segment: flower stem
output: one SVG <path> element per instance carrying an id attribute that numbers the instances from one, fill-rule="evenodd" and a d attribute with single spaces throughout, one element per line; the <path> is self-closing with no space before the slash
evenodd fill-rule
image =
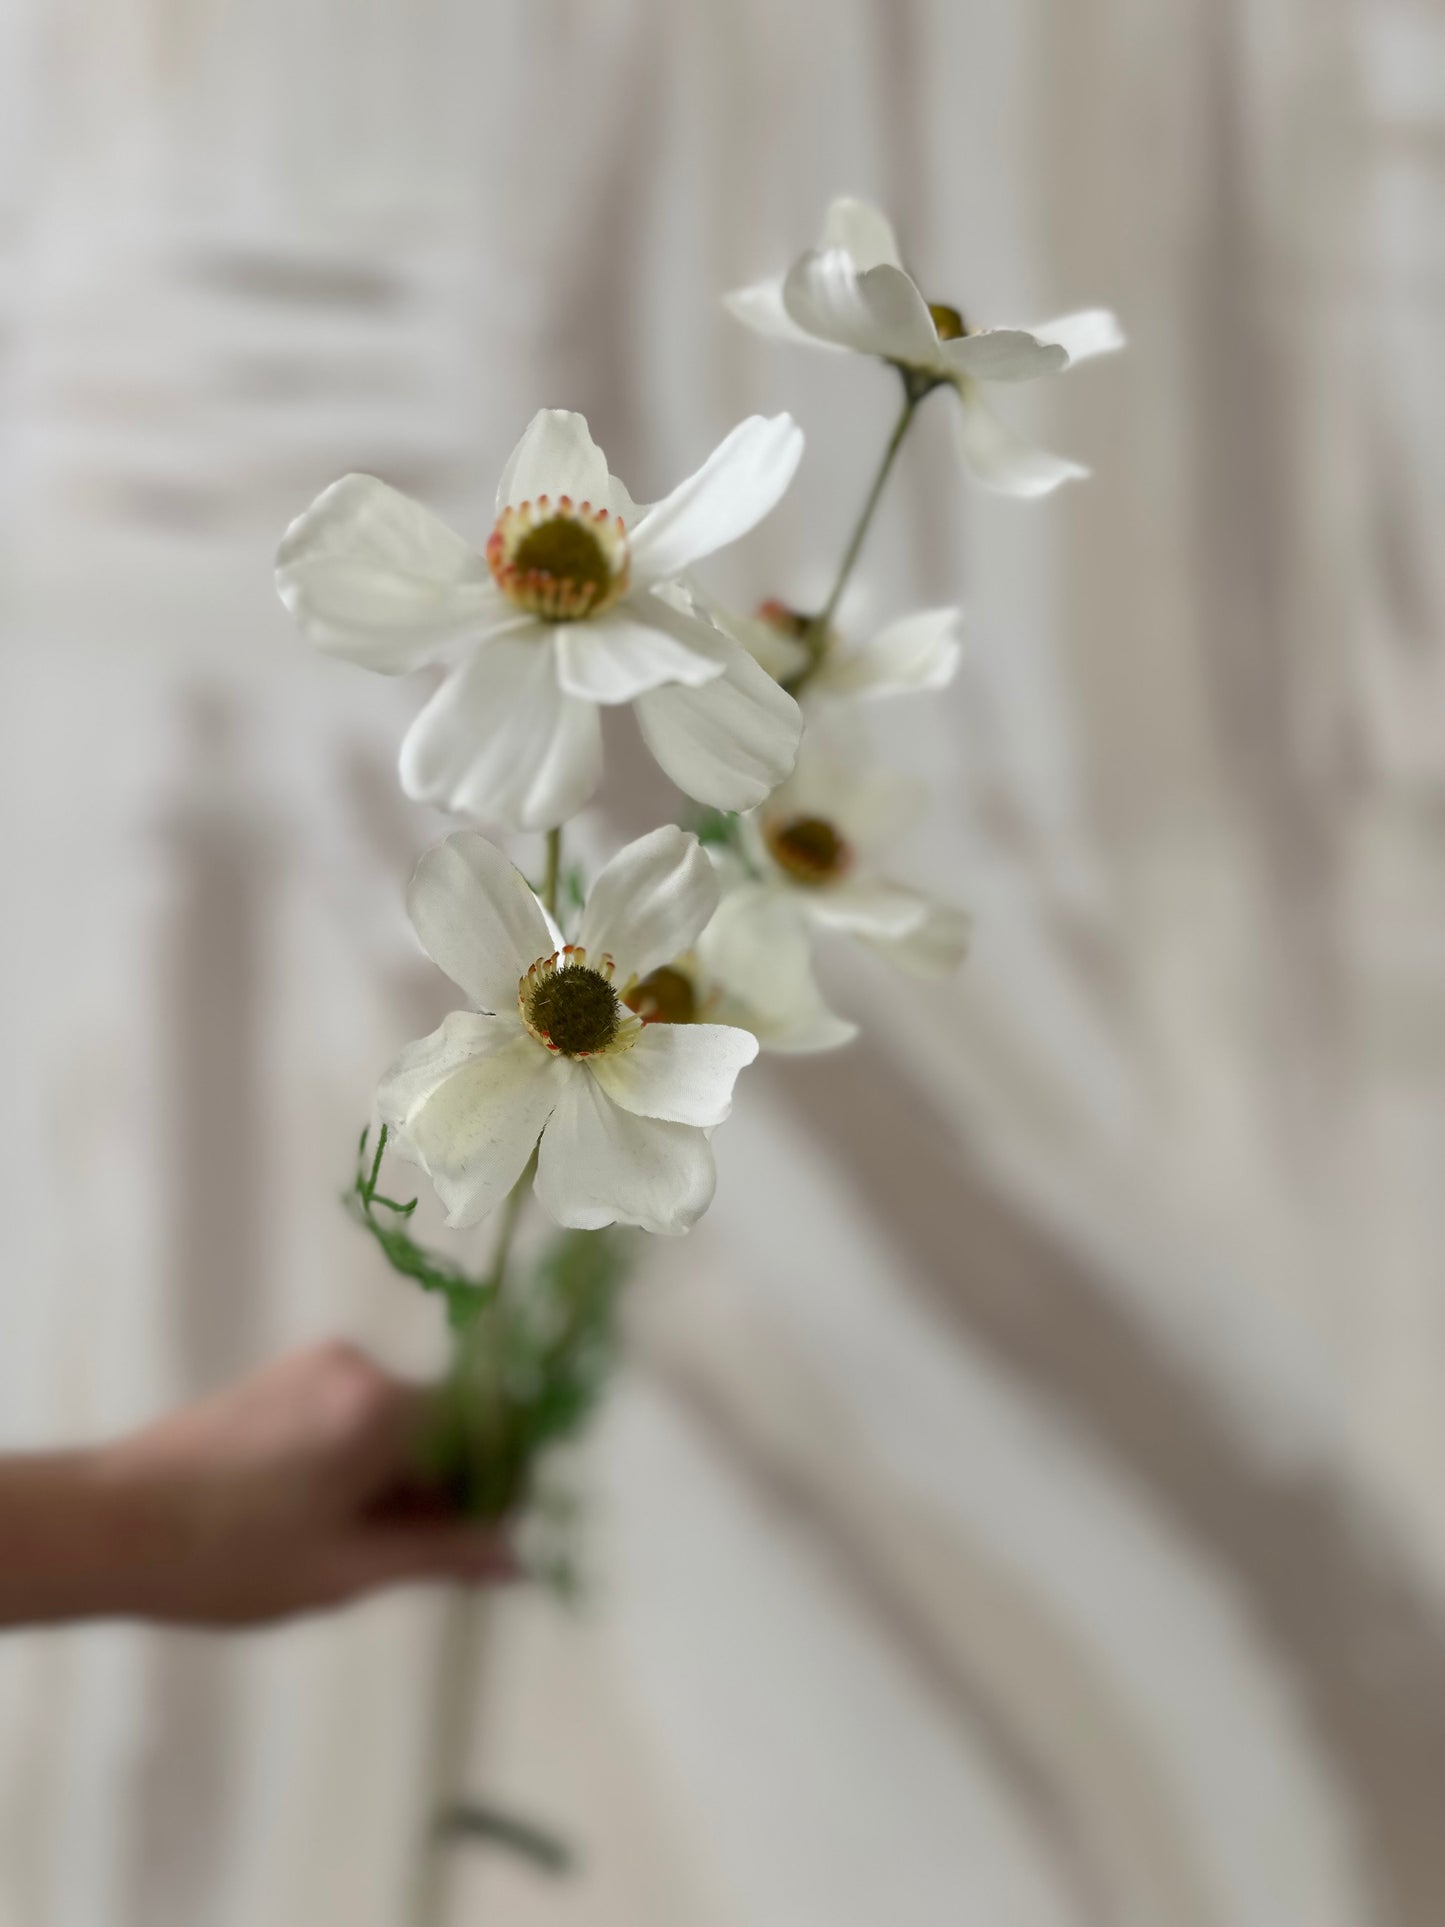
<path id="1" fill-rule="evenodd" d="M 546 865 L 542 896 L 543 902 L 549 914 L 555 919 L 557 915 L 557 901 L 561 866 L 562 830 L 559 826 L 547 831 L 546 856 Z"/>
<path id="2" fill-rule="evenodd" d="M 872 484 L 843 556 L 838 572 L 824 607 L 812 620 L 806 640 L 816 660 L 820 659 L 826 644 L 827 633 L 838 604 L 860 553 L 892 467 L 923 396 L 913 384 L 906 384 L 904 404 L 884 451 Z"/>

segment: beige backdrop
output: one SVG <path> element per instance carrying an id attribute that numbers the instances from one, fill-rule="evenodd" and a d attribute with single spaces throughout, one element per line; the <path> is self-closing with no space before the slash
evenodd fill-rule
<path id="1" fill-rule="evenodd" d="M 6 834 L 0 1436 L 13 1445 L 107 1431 L 307 1335 L 342 1328 L 416 1369 L 435 1356 L 433 1320 L 373 1263 L 332 1203 L 377 1070 L 445 1005 L 403 922 L 400 877 L 440 821 L 399 801 L 391 758 L 416 693 L 306 656 L 271 596 L 268 558 L 284 521 L 343 469 L 372 468 L 481 533 L 497 464 L 535 405 L 580 406 L 637 494 L 658 493 L 753 407 L 793 406 L 811 439 L 796 497 L 717 577 L 740 594 L 817 594 L 888 418 L 884 375 L 745 337 L 716 297 L 804 245 L 834 191 L 883 199 L 933 293 L 1005 320 L 1106 300 L 1126 319 L 1132 350 L 1052 388 L 1029 423 L 1096 467 L 1094 482 L 1032 507 L 966 493 L 927 421 L 872 546 L 853 615 L 965 596 L 971 657 L 949 694 L 888 716 L 883 737 L 937 784 L 912 860 L 977 909 L 978 950 L 960 985 L 927 990 L 842 961 L 835 982 L 867 1038 L 846 1056 L 758 1070 L 723 1137 L 720 1203 L 692 1241 L 654 1253 L 625 1382 L 586 1462 L 597 1584 L 581 1619 L 516 1597 L 491 1626 L 476 1784 L 586 1844 L 586 1877 L 558 1888 L 494 1855 L 465 1863 L 455 1921 L 565 1927 L 1436 1927 L 1445 1914 L 1445 1263 L 1445 562 L 1442 558 L 1445 13 L 1414 0 L 252 0 L 0 0 L 0 447 L 5 583 L 0 765 Z M 397 1598 L 328 1624 L 230 1645 L 110 1628 L 0 1649 L 0 1925 L 26 1927 L 395 1927 L 419 1814 L 439 1607 Z M 645 776 L 620 776 L 597 845 L 668 804 Z"/>

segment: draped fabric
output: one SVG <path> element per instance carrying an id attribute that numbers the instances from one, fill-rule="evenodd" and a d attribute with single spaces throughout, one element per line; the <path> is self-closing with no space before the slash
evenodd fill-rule
<path id="1" fill-rule="evenodd" d="M 593 1593 L 579 1616 L 519 1593 L 489 1613 L 473 1772 L 480 1792 L 579 1841 L 584 1871 L 556 1884 L 494 1849 L 458 1861 L 455 1921 L 739 1927 L 1431 1927 L 1445 1914 L 1445 1531 L 1440 1506 L 1445 1130 L 1445 562 L 1441 551 L 1444 17 L 1424 0 L 888 0 L 287 0 L 0 0 L 0 786 L 7 834 L 0 1443 L 101 1436 L 305 1338 L 339 1328 L 415 1371 L 440 1356 L 434 1319 L 364 1250 L 334 1203 L 377 1071 L 447 1006 L 403 922 L 401 877 L 441 821 L 398 797 L 393 750 L 418 692 L 307 656 L 273 599 L 269 557 L 284 522 L 341 471 L 370 469 L 482 536 L 499 462 L 536 405 L 578 406 L 639 500 L 670 486 L 745 412 L 791 406 L 810 436 L 794 496 L 713 578 L 738 597 L 818 598 L 888 428 L 885 372 L 755 340 L 722 314 L 719 292 L 784 263 L 840 190 L 887 204 L 931 296 L 1006 322 L 1108 302 L 1128 326 L 1130 352 L 1016 399 L 1016 419 L 1096 472 L 1041 506 L 982 498 L 956 476 L 939 402 L 905 455 L 844 621 L 962 597 L 970 652 L 954 689 L 878 717 L 882 748 L 930 782 L 932 810 L 901 861 L 975 910 L 977 949 L 958 984 L 926 987 L 841 955 L 831 981 L 866 1036 L 836 1058 L 759 1066 L 720 1139 L 720 1200 L 692 1239 L 649 1251 L 615 1403 L 579 1461 Z M 234 1643 L 105 1627 L 0 1646 L 0 1923 L 5 1927 L 393 1927 L 424 1815 L 441 1605 L 400 1596 L 325 1622 Z M 614 732 L 599 850 L 674 805 Z"/>

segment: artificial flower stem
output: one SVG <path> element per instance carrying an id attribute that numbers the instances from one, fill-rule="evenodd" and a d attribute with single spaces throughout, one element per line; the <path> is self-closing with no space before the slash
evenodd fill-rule
<path id="1" fill-rule="evenodd" d="M 816 661 L 821 658 L 832 619 L 862 548 L 893 464 L 905 438 L 923 394 L 912 384 L 906 384 L 904 404 L 882 456 L 878 469 L 846 549 L 831 591 L 823 608 L 810 624 L 806 641 Z"/>

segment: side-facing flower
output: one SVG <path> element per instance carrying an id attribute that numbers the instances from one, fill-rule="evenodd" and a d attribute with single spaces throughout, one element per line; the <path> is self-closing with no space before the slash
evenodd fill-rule
<path id="1" fill-rule="evenodd" d="M 714 610 L 715 620 L 779 681 L 789 688 L 813 695 L 868 698 L 913 694 L 946 688 L 957 671 L 963 648 L 958 634 L 963 615 L 956 606 L 916 611 L 890 621 L 860 642 L 829 624 L 818 645 L 809 646 L 815 625 L 810 617 L 776 600 L 767 600 L 750 618 Z"/>
<path id="2" fill-rule="evenodd" d="M 402 1149 L 427 1171 L 456 1226 L 476 1223 L 505 1198 L 537 1149 L 535 1193 L 560 1224 L 588 1230 L 619 1222 L 670 1235 L 686 1231 L 711 1201 L 716 1180 L 709 1132 L 728 1115 L 735 1076 L 757 1054 L 757 1039 L 747 1031 L 718 1024 L 646 1024 L 624 1003 L 622 992 L 692 945 L 717 904 L 718 886 L 712 865 L 694 837 L 667 825 L 625 847 L 599 873 L 582 912 L 575 945 L 560 944 L 531 888 L 501 852 L 476 831 L 459 831 L 422 856 L 409 890 L 409 910 L 423 948 L 477 1008 L 452 1013 L 435 1033 L 406 1049 L 380 1085 L 377 1108 Z"/>
<path id="3" fill-rule="evenodd" d="M 880 872 L 875 853 L 898 828 L 914 797 L 880 769 L 831 752 L 809 737 L 793 776 L 757 811 L 740 822 L 744 870 L 738 870 L 704 936 L 704 954 L 711 972 L 745 1002 L 754 1002 L 784 971 L 808 968 L 812 940 L 818 933 L 843 932 L 861 939 L 898 966 L 919 976 L 944 976 L 958 967 L 967 949 L 970 922 L 963 911 Z"/>
<path id="4" fill-rule="evenodd" d="M 730 311 L 757 331 L 797 342 L 877 356 L 895 365 L 922 386 L 951 384 L 961 404 L 956 413 L 958 447 L 965 466 L 988 488 L 1020 497 L 1039 496 L 1089 471 L 1074 461 L 1026 445 L 995 413 L 987 392 L 995 384 L 1024 382 L 1057 373 L 1079 361 L 1123 346 L 1124 337 L 1112 312 L 1100 309 L 1081 311 L 1028 329 L 976 327 L 954 306 L 928 300 L 902 264 L 896 238 L 885 215 L 862 201 L 843 197 L 829 206 L 818 245 L 801 256 L 787 272 L 726 296 Z"/>
<path id="5" fill-rule="evenodd" d="M 751 1031 L 764 1051 L 794 1055 L 813 1054 L 845 1045 L 857 1035 L 857 1027 L 830 1010 L 814 978 L 806 939 L 801 932 L 785 927 L 752 977 L 753 1001 L 747 1001 L 711 969 L 709 936 L 705 930 L 696 947 L 648 974 L 626 993 L 624 1001 L 644 1022 L 668 1024 L 721 1023 Z"/>
<path id="6" fill-rule="evenodd" d="M 290 527 L 280 547 L 276 582 L 283 602 L 314 646 L 386 674 L 444 664 L 446 675 L 404 738 L 400 762 L 402 785 L 411 797 L 521 829 L 553 828 L 581 809 L 596 788 L 602 770 L 599 707 L 633 703 L 646 741 L 664 770 L 688 794 L 721 809 L 753 808 L 792 768 L 802 727 L 795 704 L 761 675 L 743 650 L 669 591 L 672 579 L 752 529 L 781 499 L 801 457 L 802 435 L 789 416 L 749 418 L 732 431 L 697 472 L 656 505 L 639 512 L 577 413 L 544 409 L 535 416 L 507 462 L 496 494 L 496 523 L 482 551 L 474 548 L 427 509 L 373 477 L 350 474 L 328 488 Z"/>

